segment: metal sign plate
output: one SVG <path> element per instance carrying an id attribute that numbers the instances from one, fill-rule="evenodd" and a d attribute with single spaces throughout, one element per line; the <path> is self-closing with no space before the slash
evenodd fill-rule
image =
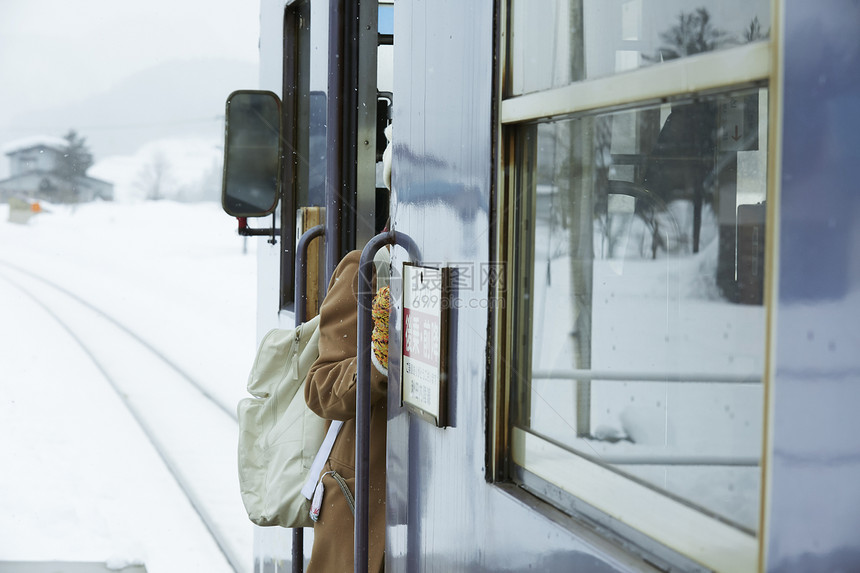
<path id="1" fill-rule="evenodd" d="M 403 306 L 401 380 L 402 404 L 423 418 L 441 427 L 447 424 L 447 324 L 450 289 L 450 269 L 423 267 L 405 263 L 403 270 Z"/>

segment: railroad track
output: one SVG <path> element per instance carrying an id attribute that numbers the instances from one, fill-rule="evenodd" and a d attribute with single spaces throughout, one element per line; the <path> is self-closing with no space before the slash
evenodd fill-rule
<path id="1" fill-rule="evenodd" d="M 234 572 L 245 573 L 251 569 L 251 526 L 247 526 L 248 536 L 236 536 L 236 523 L 249 524 L 238 494 L 235 451 L 237 425 L 235 409 L 221 402 L 202 384 L 127 326 L 92 303 L 48 279 L 15 265 L 0 260 L 0 277 L 27 296 L 57 322 L 96 366 L 148 438 Z"/>

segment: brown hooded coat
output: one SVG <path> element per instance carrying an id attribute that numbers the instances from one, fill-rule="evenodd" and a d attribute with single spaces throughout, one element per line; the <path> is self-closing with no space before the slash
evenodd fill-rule
<path id="1" fill-rule="evenodd" d="M 357 280 L 360 252 L 354 250 L 344 258 L 335 270 L 320 311 L 319 357 L 309 371 L 305 387 L 305 397 L 309 408 L 324 419 L 344 421 L 323 472 L 335 471 L 343 477 L 354 496 L 355 488 L 355 410 L 356 399 Z M 347 573 L 353 571 L 354 518 L 341 488 L 331 475 L 323 475 L 324 493 L 319 519 L 314 526 L 314 543 L 307 573 Z M 385 523 L 385 475 L 387 407 L 387 378 L 371 366 L 371 394 L 369 482 L 369 572 L 383 571 Z"/>

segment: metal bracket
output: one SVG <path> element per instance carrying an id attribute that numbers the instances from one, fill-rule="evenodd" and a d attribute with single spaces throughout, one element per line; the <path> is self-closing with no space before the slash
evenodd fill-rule
<path id="1" fill-rule="evenodd" d="M 273 245 L 277 243 L 277 235 L 281 232 L 280 229 L 276 228 L 275 219 L 275 215 L 273 212 L 272 217 L 272 225 L 271 229 L 253 228 L 249 227 L 247 221 L 247 217 L 237 217 L 238 227 L 238 234 L 241 236 L 272 236 L 267 242 Z"/>

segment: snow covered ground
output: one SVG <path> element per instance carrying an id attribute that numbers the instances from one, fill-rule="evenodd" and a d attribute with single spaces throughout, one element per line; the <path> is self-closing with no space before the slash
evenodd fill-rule
<path id="1" fill-rule="evenodd" d="M 4 279 L 10 263 L 54 282 L 121 321 L 207 387 L 220 402 L 235 405 L 245 394 L 245 381 L 255 352 L 255 244 L 235 235 L 235 221 L 224 214 L 216 203 L 145 202 L 125 193 L 125 202 L 83 204 L 75 206 L 43 205 L 44 211 L 23 225 L 8 222 L 8 205 L 0 205 L 0 460 L 0 561 L 106 561 L 113 564 L 144 563 L 150 573 L 181 571 L 230 571 L 229 567 L 154 450 L 100 372 L 58 323 L 29 297 Z M 239 518 L 229 536 L 247 540 L 246 564 L 251 570 L 251 523 Z"/>

